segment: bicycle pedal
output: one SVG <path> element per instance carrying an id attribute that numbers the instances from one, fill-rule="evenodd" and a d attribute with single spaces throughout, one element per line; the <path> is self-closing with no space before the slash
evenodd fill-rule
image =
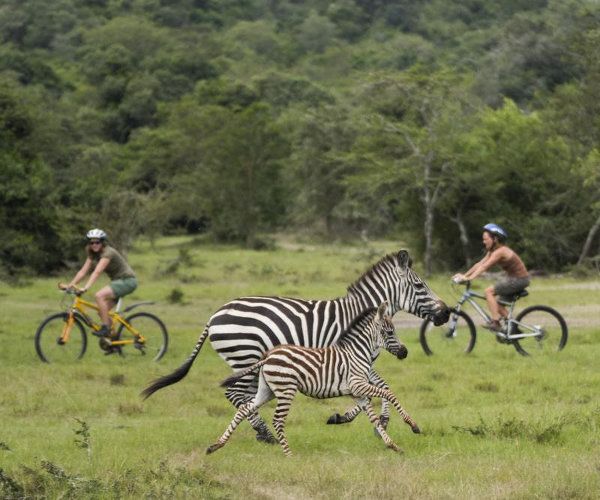
<path id="1" fill-rule="evenodd" d="M 107 338 L 103 337 L 99 339 L 99 345 L 102 350 L 106 351 L 110 351 L 112 348 L 112 342 Z"/>

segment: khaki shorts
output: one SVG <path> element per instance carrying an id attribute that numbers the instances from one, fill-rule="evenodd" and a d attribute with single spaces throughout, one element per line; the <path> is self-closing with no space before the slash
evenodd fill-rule
<path id="1" fill-rule="evenodd" d="M 129 277 L 112 281 L 109 285 L 117 299 L 123 297 L 128 294 L 134 291 L 137 287 L 137 279 L 134 277 Z"/>
<path id="2" fill-rule="evenodd" d="M 525 289 L 530 283 L 529 277 L 524 277 L 520 278 L 506 278 L 498 282 L 494 287 L 494 293 L 499 296 L 506 301 L 510 301 L 514 295 Z"/>

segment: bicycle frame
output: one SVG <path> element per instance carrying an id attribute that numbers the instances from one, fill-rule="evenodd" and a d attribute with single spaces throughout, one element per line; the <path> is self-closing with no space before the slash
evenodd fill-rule
<path id="1" fill-rule="evenodd" d="M 91 309 L 98 311 L 99 309 L 97 305 L 81 298 L 80 296 L 75 294 L 73 302 L 68 309 L 68 317 L 62 332 L 60 339 L 61 344 L 67 343 L 76 317 L 80 319 L 89 327 L 95 331 L 99 331 L 101 326 L 91 318 L 86 309 Z M 137 329 L 131 325 L 120 315 L 120 311 L 123 300 L 119 299 L 114 311 L 109 312 L 113 325 L 119 323 L 133 335 L 133 339 L 117 339 L 109 341 L 111 346 L 121 346 L 133 344 L 144 344 L 146 340 Z M 126 311 L 130 310 L 142 303 L 127 307 Z"/>
<path id="2" fill-rule="evenodd" d="M 488 330 L 499 338 L 507 341 L 518 340 L 530 337 L 538 337 L 540 340 L 543 336 L 543 332 L 539 326 L 535 325 L 530 325 L 520 322 L 513 318 L 513 312 L 518 298 L 512 301 L 506 301 L 502 299 L 498 299 L 499 303 L 508 307 L 508 315 L 506 321 L 506 326 L 500 331 L 496 331 Z M 470 289 L 470 282 L 467 282 L 465 291 L 462 294 L 454 310 L 460 311 L 465 303 L 469 303 L 482 318 L 485 322 L 490 322 L 492 318 L 489 314 L 475 299 L 487 300 L 485 296 Z M 454 336 L 458 317 L 451 314 L 449 325 L 449 330 Z"/>

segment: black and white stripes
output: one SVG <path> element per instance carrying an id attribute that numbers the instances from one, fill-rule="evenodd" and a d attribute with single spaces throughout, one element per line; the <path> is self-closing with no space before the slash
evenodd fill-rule
<path id="1" fill-rule="evenodd" d="M 369 309 L 360 316 L 341 337 L 337 343 L 327 348 L 311 348 L 292 345 L 281 345 L 269 351 L 262 360 L 223 381 L 224 386 L 234 386 L 242 378 L 259 373 L 258 390 L 253 400 L 240 406 L 232 421 L 219 440 L 207 449 L 207 453 L 211 453 L 225 445 L 232 433 L 241 421 L 271 399 L 276 398 L 277 404 L 274 414 L 273 423 L 279 441 L 286 456 L 291 454 L 284 431 L 285 421 L 293 399 L 297 391 L 314 398 L 328 398 L 346 395 L 354 397 L 361 408 L 366 412 L 388 447 L 399 450 L 381 425 L 371 406 L 370 397 L 382 397 L 391 402 L 414 432 L 419 432 L 418 427 L 403 409 L 391 391 L 380 388 L 370 383 L 369 378 L 374 360 L 382 347 L 400 358 L 406 356 L 406 349 L 398 342 L 390 316 L 385 316 L 386 302 L 377 309 Z"/>
<path id="2" fill-rule="evenodd" d="M 335 300 L 306 300 L 277 297 L 246 297 L 234 300 L 220 308 L 209 321 L 209 338 L 212 346 L 233 369 L 240 369 L 253 363 L 268 350 L 279 344 L 292 344 L 313 347 L 324 347 L 336 342 L 341 333 L 360 313 L 385 301 L 389 303 L 389 313 L 393 315 L 401 309 L 423 318 L 427 317 L 442 323 L 447 313 L 445 306 L 411 268 L 407 252 L 402 252 L 384 257 L 349 288 L 346 296 Z"/>
<path id="3" fill-rule="evenodd" d="M 159 389 L 179 381 L 186 375 L 207 337 L 216 351 L 235 370 L 242 370 L 260 360 L 266 352 L 278 345 L 289 344 L 311 347 L 324 347 L 335 343 L 356 317 L 366 310 L 377 306 L 385 301 L 388 305 L 388 314 L 393 315 L 400 309 L 423 318 L 429 318 L 437 325 L 448 320 L 448 310 L 411 267 L 411 260 L 407 252 L 403 250 L 383 257 L 349 287 L 346 296 L 331 300 L 307 300 L 279 297 L 245 297 L 234 300 L 224 305 L 210 318 L 191 355 L 182 366 L 169 375 L 158 379 L 142 392 L 147 398 Z M 226 397 L 237 407 L 251 400 L 256 392 L 257 380 L 255 374 L 248 374 L 226 390 Z M 273 440 L 263 420 L 256 414 L 251 414 L 248 418 L 258 434 L 257 439 Z"/>

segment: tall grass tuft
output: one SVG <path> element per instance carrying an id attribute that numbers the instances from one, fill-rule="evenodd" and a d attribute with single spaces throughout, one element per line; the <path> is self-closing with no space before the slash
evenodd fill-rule
<path id="1" fill-rule="evenodd" d="M 182 304 L 183 302 L 184 292 L 180 289 L 182 288 L 176 287 L 178 288 L 173 288 L 170 293 L 166 296 L 168 302 L 171 304 Z"/>
<path id="2" fill-rule="evenodd" d="M 75 430 L 76 437 L 74 441 L 77 447 L 81 448 L 86 450 L 88 458 L 91 462 L 92 450 L 90 428 L 87 422 L 76 417 L 73 418 L 79 423 L 79 428 Z"/>
<path id="3" fill-rule="evenodd" d="M 24 497 L 24 488 L 20 484 L 5 473 L 3 469 L 0 469 L 0 497 L 9 500 L 15 499 L 19 499 Z"/>
<path id="4" fill-rule="evenodd" d="M 498 418 L 495 422 L 491 424 L 485 421 L 480 416 L 480 421 L 477 425 L 468 427 L 452 426 L 455 431 L 467 433 L 479 437 L 489 437 L 499 439 L 524 439 L 536 442 L 541 444 L 548 443 L 556 443 L 560 442 L 562 431 L 567 422 L 567 417 L 560 417 L 553 419 L 548 423 L 544 421 L 525 421 L 512 417 L 505 420 Z"/>

